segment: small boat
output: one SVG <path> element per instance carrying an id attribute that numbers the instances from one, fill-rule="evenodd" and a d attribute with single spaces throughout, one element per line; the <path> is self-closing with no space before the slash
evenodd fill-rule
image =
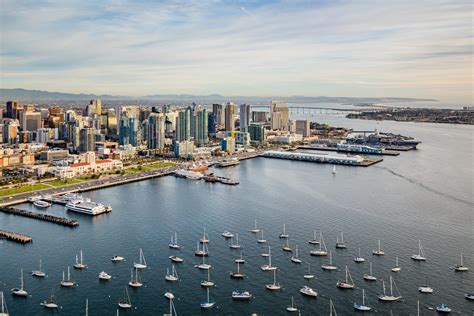
<path id="1" fill-rule="evenodd" d="M 453 310 L 450 308 L 449 308 L 448 304 L 444 303 L 442 304 L 440 304 L 436 306 L 436 310 L 441 313 L 449 313 Z"/>
<path id="2" fill-rule="evenodd" d="M 320 232 L 320 237 L 319 250 L 316 250 L 310 251 L 310 255 L 313 256 L 327 256 L 328 253 L 327 250 L 323 237 L 322 232 Z"/>
<path id="3" fill-rule="evenodd" d="M 212 268 L 213 267 L 209 264 L 205 263 L 205 257 L 202 257 L 202 261 L 201 264 L 194 265 L 194 267 L 199 268 L 197 269 L 208 270 Z"/>
<path id="4" fill-rule="evenodd" d="M 138 272 L 138 268 L 136 266 L 135 268 L 135 274 L 133 273 L 133 269 L 131 269 L 131 277 L 129 282 L 128 285 L 133 288 L 137 288 L 142 287 L 143 284 L 140 281 Z"/>
<path id="5" fill-rule="evenodd" d="M 101 271 L 99 274 L 99 279 L 102 280 L 109 280 L 113 277 L 104 271 Z"/>
<path id="6" fill-rule="evenodd" d="M 232 238 L 231 244 L 229 246 L 230 249 L 240 249 L 241 247 L 241 245 L 239 243 L 238 235 L 237 233 L 235 237 L 236 241 L 234 244 L 234 238 Z"/>
<path id="7" fill-rule="evenodd" d="M 363 278 L 365 279 L 363 280 L 372 281 L 376 281 L 377 279 L 376 277 L 372 275 L 372 262 L 370 262 L 369 265 L 369 273 L 364 274 Z"/>
<path id="8" fill-rule="evenodd" d="M 345 280 L 343 281 L 339 280 L 336 285 L 338 288 L 345 289 L 354 289 L 355 285 L 352 278 L 348 268 L 346 265 L 345 274 Z"/>
<path id="9" fill-rule="evenodd" d="M 264 265 L 261 266 L 261 270 L 266 271 L 276 270 L 277 268 L 276 266 L 272 266 L 272 262 L 271 257 L 272 259 L 271 253 L 271 249 L 269 245 L 268 250 L 268 264 Z"/>
<path id="10" fill-rule="evenodd" d="M 366 260 L 362 257 L 361 256 L 361 251 L 359 247 L 358 252 L 358 256 L 354 258 L 354 262 L 358 263 L 362 263 Z"/>
<path id="11" fill-rule="evenodd" d="M 118 302 L 118 306 L 123 309 L 128 309 L 132 307 L 131 301 L 130 298 L 127 287 L 125 287 L 124 295 L 122 299 Z"/>
<path id="12" fill-rule="evenodd" d="M 336 165 L 334 165 L 332 170 L 332 174 L 336 175 L 335 174 L 337 173 L 336 169 Z"/>
<path id="13" fill-rule="evenodd" d="M 28 296 L 28 292 L 24 289 L 24 282 L 23 273 L 23 269 L 21 269 L 20 283 L 20 287 L 19 288 L 15 288 L 11 289 L 13 295 L 21 297 L 26 297 Z"/>
<path id="14" fill-rule="evenodd" d="M 472 293 L 465 293 L 464 297 L 466 298 L 464 299 L 473 300 L 474 300 L 474 292 L 470 292 Z"/>
<path id="15" fill-rule="evenodd" d="M 236 263 L 244 264 L 245 263 L 245 259 L 243 259 L 243 254 L 241 249 L 240 254 L 240 258 L 236 259 L 235 260 Z"/>
<path id="16" fill-rule="evenodd" d="M 209 286 L 207 289 L 207 300 L 203 302 L 200 303 L 200 307 L 203 309 L 209 309 L 214 307 L 215 303 L 216 302 L 210 302 L 209 293 Z"/>
<path id="17" fill-rule="evenodd" d="M 311 272 L 311 266 L 309 262 L 308 264 L 308 274 L 306 274 L 302 277 L 305 277 L 303 278 L 309 280 L 314 278 L 315 277 Z"/>
<path id="18" fill-rule="evenodd" d="M 337 316 L 337 314 L 333 301 L 332 303 L 332 299 L 330 299 L 330 312 L 329 316 Z"/>
<path id="19" fill-rule="evenodd" d="M 456 265 L 454 268 L 455 271 L 462 272 L 468 271 L 470 269 L 466 266 L 464 266 L 463 261 L 463 256 L 462 251 L 460 257 L 461 259 L 460 264 Z"/>
<path id="20" fill-rule="evenodd" d="M 341 239 L 337 238 L 336 243 L 336 249 L 343 249 L 347 248 L 346 244 L 344 242 L 344 236 L 342 231 L 341 234 Z"/>
<path id="21" fill-rule="evenodd" d="M 304 287 L 300 289 L 300 293 L 307 296 L 314 297 L 316 298 L 318 295 L 318 293 L 312 288 L 308 286 L 304 286 Z"/>
<path id="22" fill-rule="evenodd" d="M 120 262 L 125 260 L 125 258 L 117 255 L 114 255 L 111 259 L 112 262 Z"/>
<path id="23" fill-rule="evenodd" d="M 167 269 L 167 273 L 165 277 L 165 280 L 170 282 L 174 282 L 178 281 L 178 275 L 174 266 L 175 265 L 172 265 L 171 272 L 171 274 L 168 267 Z"/>
<path id="24" fill-rule="evenodd" d="M 433 293 L 433 287 L 432 289 L 429 285 L 428 279 L 428 275 L 426 275 L 426 278 L 425 285 L 421 286 L 418 288 L 419 292 L 424 293 Z"/>
<path id="25" fill-rule="evenodd" d="M 261 232 L 259 231 L 261 230 L 257 228 L 257 220 L 255 220 L 254 227 L 254 229 L 251 229 L 250 232 L 255 233 Z"/>
<path id="26" fill-rule="evenodd" d="M 37 200 L 33 202 L 33 205 L 38 208 L 47 208 L 51 206 L 52 204 L 48 202 L 41 200 Z"/>
<path id="27" fill-rule="evenodd" d="M 175 232 L 174 236 L 172 235 L 170 240 L 169 247 L 169 248 L 174 249 L 179 249 L 181 248 L 179 244 L 178 245 L 177 237 L 177 233 Z"/>
<path id="28" fill-rule="evenodd" d="M 133 266 L 137 269 L 145 269 L 147 268 L 147 264 L 143 253 L 142 248 L 140 248 L 139 253 L 139 261 L 137 264 L 135 261 Z"/>
<path id="29" fill-rule="evenodd" d="M 230 232 L 226 230 L 222 233 L 222 236 L 225 238 L 230 238 L 235 237 L 233 236 L 235 235 Z"/>
<path id="30" fill-rule="evenodd" d="M 396 266 L 391 269 L 392 272 L 399 272 L 401 271 L 401 267 L 399 265 L 399 261 L 397 256 L 396 258 Z"/>
<path id="31" fill-rule="evenodd" d="M 61 286 L 64 287 L 73 287 L 75 284 L 75 282 L 71 280 L 70 273 L 70 268 L 68 265 L 67 272 L 67 279 L 65 279 L 65 272 L 63 271 L 62 275 L 62 279 L 60 283 Z"/>
<path id="32" fill-rule="evenodd" d="M 324 270 L 329 270 L 329 271 L 333 270 L 337 270 L 337 266 L 333 265 L 332 262 L 332 253 L 330 250 L 329 255 L 329 264 L 324 264 L 320 267 Z"/>
<path id="33" fill-rule="evenodd" d="M 383 290 L 383 294 L 379 295 L 378 297 L 380 301 L 390 302 L 393 301 L 397 301 L 401 300 L 402 296 L 398 294 L 399 295 L 394 295 L 393 292 L 393 286 L 394 284 L 396 288 L 396 285 L 391 275 L 390 278 L 390 295 L 387 295 L 386 293 L 385 284 L 383 280 L 382 279 Z"/>
<path id="34" fill-rule="evenodd" d="M 203 233 L 203 237 L 200 239 L 200 243 L 205 244 L 209 243 L 208 233 L 207 235 L 206 230 L 204 227 Z"/>
<path id="35" fill-rule="evenodd" d="M 261 235 L 260 239 L 257 240 L 258 243 L 265 243 L 268 241 L 264 239 L 263 234 L 263 228 L 261 231 Z"/>
<path id="36" fill-rule="evenodd" d="M 279 238 L 283 239 L 284 238 L 289 238 L 289 236 L 286 232 L 286 224 L 284 224 L 283 227 L 283 232 L 279 234 Z"/>
<path id="37" fill-rule="evenodd" d="M 236 279 L 243 279 L 245 276 L 245 274 L 241 273 L 240 270 L 240 263 L 237 263 L 237 272 L 230 272 L 230 277 Z"/>
<path id="38" fill-rule="evenodd" d="M 378 246 L 377 250 L 373 250 L 372 253 L 373 255 L 380 256 L 385 255 L 385 253 L 381 247 L 381 243 L 379 238 L 378 242 Z"/>
<path id="39" fill-rule="evenodd" d="M 179 263 L 183 263 L 184 261 L 184 259 L 178 256 L 169 256 L 169 259 L 174 262 Z"/>
<path id="40" fill-rule="evenodd" d="M 282 247 L 283 251 L 290 252 L 292 252 L 292 250 L 290 246 L 289 245 L 289 238 L 286 238 L 286 242 Z"/>
<path id="41" fill-rule="evenodd" d="M 40 305 L 46 307 L 44 308 L 53 309 L 59 308 L 58 307 L 57 303 L 55 303 L 54 298 L 54 293 L 52 289 L 51 292 L 50 299 L 48 300 L 44 300 L 44 301 L 40 303 Z"/>
<path id="42" fill-rule="evenodd" d="M 410 258 L 416 261 L 426 261 L 426 258 L 424 250 L 421 244 L 421 241 L 419 240 L 418 254 L 413 254 Z"/>
<path id="43" fill-rule="evenodd" d="M 319 244 L 320 242 L 320 240 L 316 238 L 316 230 L 314 230 L 313 233 L 313 239 L 309 240 L 308 243 L 311 244 Z"/>
<path id="44" fill-rule="evenodd" d="M 232 294 L 232 299 L 235 300 L 248 300 L 253 298 L 253 295 L 248 291 L 233 291 Z"/>
<path id="45" fill-rule="evenodd" d="M 206 244 L 202 244 L 202 249 L 200 248 L 199 243 L 198 241 L 197 243 L 197 247 L 195 252 L 195 256 L 199 256 L 201 257 L 210 255 L 208 253 Z"/>
<path id="46" fill-rule="evenodd" d="M 289 312 L 297 312 L 298 310 L 295 305 L 294 302 L 294 298 L 292 295 L 291 304 L 291 305 L 287 307 L 286 306 L 286 311 Z"/>
<path id="47" fill-rule="evenodd" d="M 291 257 L 291 261 L 294 263 L 298 263 L 298 264 L 302 263 L 302 261 L 299 257 L 298 252 L 298 247 L 296 244 L 295 249 L 295 255 Z"/>
<path id="48" fill-rule="evenodd" d="M 175 298 L 174 294 L 170 291 L 167 291 L 164 295 L 167 299 L 171 300 Z"/>
<path id="49" fill-rule="evenodd" d="M 30 273 L 32 276 L 39 277 L 41 278 L 46 276 L 45 272 L 42 271 L 42 261 L 40 257 L 39 262 L 39 270 L 35 270 Z"/>
<path id="50" fill-rule="evenodd" d="M 3 292 L 4 291 L 0 292 L 0 316 L 9 316 L 8 310 L 6 304 Z"/>
<path id="51" fill-rule="evenodd" d="M 212 281 L 211 282 L 210 275 L 210 269 L 208 269 L 207 272 L 207 280 L 200 281 L 202 282 L 200 283 L 202 287 L 212 287 L 216 284 Z"/>
<path id="52" fill-rule="evenodd" d="M 358 310 L 359 311 L 371 311 L 372 309 L 373 308 L 368 305 L 365 305 L 366 298 L 368 302 L 368 300 L 365 294 L 365 290 L 363 288 L 362 291 L 362 296 L 363 300 L 362 303 L 354 303 L 354 309 Z"/>
<path id="53" fill-rule="evenodd" d="M 280 290 L 282 286 L 278 283 L 277 284 L 276 277 L 276 269 L 274 269 L 273 272 L 274 272 L 273 283 L 271 284 L 267 284 L 266 287 L 267 289 L 272 291 L 276 290 Z"/>
<path id="54" fill-rule="evenodd" d="M 80 253 L 79 261 L 76 253 L 76 257 L 75 264 L 72 266 L 76 269 L 77 269 L 81 270 L 86 268 L 86 266 L 83 261 L 83 252 L 81 248 Z"/>

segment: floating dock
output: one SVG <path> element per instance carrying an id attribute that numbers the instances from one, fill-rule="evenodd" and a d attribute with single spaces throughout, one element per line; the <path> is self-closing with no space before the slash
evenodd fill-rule
<path id="1" fill-rule="evenodd" d="M 0 207 L 0 211 L 9 214 L 27 217 L 39 220 L 50 222 L 61 225 L 71 227 L 75 227 L 79 225 L 79 221 L 47 214 L 42 214 L 11 207 Z"/>
<path id="2" fill-rule="evenodd" d="M 24 244 L 28 243 L 33 241 L 33 238 L 29 236 L 24 235 L 12 232 L 0 230 L 0 238 L 2 238 L 16 242 Z"/>

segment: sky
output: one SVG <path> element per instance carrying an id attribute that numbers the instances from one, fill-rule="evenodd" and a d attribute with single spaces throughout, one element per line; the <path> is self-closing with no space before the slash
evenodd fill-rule
<path id="1" fill-rule="evenodd" d="M 157 1 L 123 0 L 90 1 L 82 0 L 44 1 L 0 0 L 0 87 L 34 89 L 51 91 L 139 96 L 157 94 L 192 94 L 203 95 L 215 93 L 230 96 L 292 96 L 403 97 L 432 98 L 451 103 L 473 103 L 473 6 L 470 1 L 387 0 L 383 1 L 296 0 L 280 1 L 161 0 Z"/>

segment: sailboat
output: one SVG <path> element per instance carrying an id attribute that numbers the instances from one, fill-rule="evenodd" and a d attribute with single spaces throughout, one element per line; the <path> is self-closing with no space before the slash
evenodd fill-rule
<path id="1" fill-rule="evenodd" d="M 298 252 L 298 247 L 296 244 L 295 249 L 295 255 L 291 257 L 291 261 L 294 263 L 302 263 L 302 261 L 299 257 Z"/>
<path id="2" fill-rule="evenodd" d="M 251 229 L 250 232 L 255 233 L 261 232 L 259 231 L 261 230 L 257 228 L 257 220 L 255 220 L 254 227 L 254 229 Z"/>
<path id="3" fill-rule="evenodd" d="M 342 231 L 341 233 L 341 239 L 337 238 L 336 244 L 336 248 L 339 249 L 343 249 L 347 248 L 346 244 L 344 242 L 344 236 Z"/>
<path id="4" fill-rule="evenodd" d="M 236 259 L 235 260 L 236 263 L 244 264 L 245 263 L 245 259 L 243 259 L 243 253 L 241 249 L 240 254 L 240 258 Z"/>
<path id="5" fill-rule="evenodd" d="M 35 270 L 30 273 L 32 276 L 39 277 L 44 277 L 46 276 L 45 272 L 42 271 L 42 261 L 40 257 L 39 262 L 39 270 Z"/>
<path id="6" fill-rule="evenodd" d="M 236 241 L 234 244 L 234 240 L 232 237 L 232 241 L 230 245 L 229 244 L 229 248 L 234 249 L 240 249 L 241 247 L 240 243 L 239 245 L 238 235 L 237 233 L 235 237 Z"/>
<path id="7" fill-rule="evenodd" d="M 209 286 L 207 289 L 207 300 L 203 302 L 200 303 L 200 307 L 203 309 L 209 309 L 214 307 L 215 303 L 216 302 L 210 302 L 209 291 Z"/>
<path id="8" fill-rule="evenodd" d="M 81 248 L 80 252 L 80 256 L 79 261 L 76 253 L 76 257 L 75 264 L 72 266 L 76 269 L 80 269 L 81 270 L 85 268 L 86 268 L 86 266 L 83 262 L 83 252 Z"/>
<path id="9" fill-rule="evenodd" d="M 391 275 L 390 278 L 390 295 L 386 295 L 385 283 L 382 279 L 383 290 L 383 294 L 379 295 L 379 300 L 384 301 L 398 301 L 403 297 L 400 295 L 393 295 L 393 286 L 394 284 L 396 288 L 396 284 L 395 284 L 393 279 Z"/>
<path id="10" fill-rule="evenodd" d="M 333 301 L 332 303 L 332 299 L 330 299 L 330 312 L 329 316 L 337 316 L 337 314 Z"/>
<path id="11" fill-rule="evenodd" d="M 261 270 L 266 271 L 276 270 L 277 268 L 276 266 L 272 266 L 271 253 L 271 249 L 269 245 L 268 250 L 268 264 L 264 265 L 261 266 Z"/>
<path id="12" fill-rule="evenodd" d="M 313 256 L 327 256 L 328 253 L 327 250 L 323 237 L 322 232 L 320 232 L 320 237 L 319 250 L 316 250 L 310 251 L 310 255 Z"/>
<path id="13" fill-rule="evenodd" d="M 70 275 L 70 268 L 68 265 L 67 272 L 67 279 L 65 279 L 65 273 L 63 270 L 62 277 L 62 281 L 60 283 L 61 286 L 64 287 L 73 287 L 75 284 L 75 282 L 71 280 Z"/>
<path id="14" fill-rule="evenodd" d="M 261 231 L 261 235 L 260 239 L 257 240 L 258 243 L 264 243 L 268 242 L 264 239 L 263 234 L 263 228 Z"/>
<path id="15" fill-rule="evenodd" d="M 368 311 L 372 310 L 372 306 L 371 308 L 369 305 L 365 305 L 366 298 L 368 302 L 368 300 L 365 294 L 365 290 L 363 288 L 362 290 L 362 304 L 358 303 L 354 303 L 354 309 L 361 311 Z"/>
<path id="16" fill-rule="evenodd" d="M 131 269 L 131 277 L 129 283 L 128 283 L 130 287 L 137 288 L 142 287 L 143 284 L 141 283 L 139 279 L 138 269 L 139 268 L 135 267 L 135 274 L 133 273 L 133 269 Z"/>
<path id="17" fill-rule="evenodd" d="M 358 263 L 362 263 L 366 260 L 362 257 L 361 256 L 361 251 L 359 247 L 358 252 L 358 257 L 356 257 L 354 258 L 354 262 Z"/>
<path id="18" fill-rule="evenodd" d="M 460 264 L 456 265 L 454 268 L 455 271 L 462 272 L 468 271 L 470 269 L 466 266 L 464 266 L 463 261 L 463 255 L 461 251 L 460 257 L 461 259 Z"/>
<path id="19" fill-rule="evenodd" d="M 56 302 L 55 304 L 54 297 L 54 293 L 52 288 L 50 298 L 49 300 L 44 300 L 44 301 L 40 303 L 40 305 L 45 307 L 46 308 L 53 309 L 58 308 L 58 306 Z"/>
<path id="20" fill-rule="evenodd" d="M 23 273 L 23 269 L 21 269 L 20 284 L 20 288 L 15 288 L 11 289 L 13 295 L 19 296 L 22 297 L 26 297 L 28 296 L 28 292 L 24 289 L 24 282 Z"/>
<path id="21" fill-rule="evenodd" d="M 4 297 L 3 291 L 1 292 L 0 293 L 0 316 L 9 316 L 8 310 L 6 304 Z"/>
<path id="22" fill-rule="evenodd" d="M 173 262 L 179 263 L 183 263 L 184 261 L 184 259 L 180 257 L 175 255 L 171 255 L 170 257 L 169 255 L 169 259 Z"/>
<path id="23" fill-rule="evenodd" d="M 179 249 L 181 248 L 179 244 L 178 245 L 177 234 L 175 231 L 174 238 L 172 234 L 171 239 L 169 244 L 169 248 L 175 249 Z"/>
<path id="24" fill-rule="evenodd" d="M 272 291 L 276 290 L 280 290 L 281 289 L 281 285 L 276 281 L 276 269 L 274 269 L 273 272 L 273 283 L 271 284 L 267 284 L 266 287 L 268 290 L 272 290 Z"/>
<path id="25" fill-rule="evenodd" d="M 174 301 L 172 297 L 170 300 L 169 298 L 169 312 L 165 314 L 162 315 L 166 316 L 177 316 L 177 313 L 174 305 Z"/>
<path id="26" fill-rule="evenodd" d="M 165 277 L 166 282 L 167 281 L 174 282 L 178 281 L 178 275 L 177 273 L 174 265 L 172 265 L 171 272 L 171 274 L 168 267 L 167 269 L 167 273 Z"/>
<path id="27" fill-rule="evenodd" d="M 376 281 L 377 279 L 376 277 L 372 275 L 372 262 L 370 262 L 369 265 L 369 273 L 364 274 L 363 278 L 368 281 Z"/>
<path id="28" fill-rule="evenodd" d="M 212 266 L 209 264 L 205 263 L 205 258 L 206 257 L 202 256 L 202 260 L 201 264 L 194 265 L 194 267 L 198 268 L 199 269 L 207 270 L 211 269 Z"/>
<path id="29" fill-rule="evenodd" d="M 230 272 L 230 277 L 236 279 L 243 279 L 245 276 L 245 274 L 241 273 L 240 270 L 240 263 L 237 263 L 237 272 Z"/>
<path id="30" fill-rule="evenodd" d="M 305 274 L 303 277 L 308 280 L 313 279 L 315 277 L 311 272 L 311 266 L 309 262 L 308 264 L 308 274 Z"/>
<path id="31" fill-rule="evenodd" d="M 202 282 L 200 283 L 202 287 L 212 287 L 216 284 L 212 281 L 211 282 L 210 275 L 210 269 L 208 269 L 207 272 L 207 280 L 200 281 Z"/>
<path id="32" fill-rule="evenodd" d="M 319 244 L 320 242 L 321 241 L 316 238 L 316 230 L 314 230 L 313 233 L 313 239 L 309 240 L 308 243 L 311 244 Z"/>
<path id="33" fill-rule="evenodd" d="M 300 289 L 300 293 L 304 295 L 316 298 L 318 295 L 318 293 L 312 288 L 308 286 L 304 286 L 304 287 Z"/>
<path id="34" fill-rule="evenodd" d="M 292 295 L 291 301 L 291 305 L 287 307 L 286 306 L 286 310 L 289 312 L 297 312 L 298 310 L 295 305 L 294 302 L 294 298 Z"/>
<path id="35" fill-rule="evenodd" d="M 332 170 L 332 174 L 336 174 L 337 173 L 336 170 L 336 165 L 334 165 Z"/>
<path id="36" fill-rule="evenodd" d="M 289 245 L 289 238 L 286 238 L 286 242 L 282 247 L 283 251 L 290 252 L 292 252 L 292 250 L 290 246 Z"/>
<path id="37" fill-rule="evenodd" d="M 332 253 L 330 250 L 329 255 L 329 264 L 324 264 L 320 267 L 324 270 L 337 270 L 337 266 L 333 265 L 332 264 Z"/>
<path id="38" fill-rule="evenodd" d="M 410 258 L 416 261 L 426 261 L 426 259 L 425 255 L 424 250 L 421 244 L 421 240 L 419 240 L 418 254 L 413 254 Z"/>
<path id="39" fill-rule="evenodd" d="M 145 258 L 143 253 L 142 248 L 140 248 L 139 255 L 139 262 L 137 263 L 134 262 L 134 267 L 137 269 L 143 269 L 147 268 L 147 266 Z"/>
<path id="40" fill-rule="evenodd" d="M 128 309 L 132 307 L 131 301 L 130 298 L 127 287 L 125 287 L 124 295 L 123 298 L 119 301 L 118 306 L 123 309 Z"/>
<path id="41" fill-rule="evenodd" d="M 173 293 L 172 294 L 171 290 L 169 290 L 164 294 L 165 298 L 166 298 L 170 300 L 174 299 L 175 297 Z"/>
<path id="42" fill-rule="evenodd" d="M 286 224 L 284 224 L 283 227 L 283 231 L 284 232 L 280 233 L 279 238 L 289 238 L 289 236 L 286 232 Z"/>
<path id="43" fill-rule="evenodd" d="M 421 286 L 418 288 L 419 292 L 424 293 L 433 293 L 433 288 L 430 287 L 428 281 L 428 275 L 424 276 L 426 277 L 425 285 Z"/>
<path id="44" fill-rule="evenodd" d="M 336 285 L 338 288 L 345 289 L 354 289 L 355 285 L 352 278 L 348 268 L 346 265 L 345 272 L 345 279 L 346 280 L 342 281 L 339 280 Z"/>
<path id="45" fill-rule="evenodd" d="M 197 242 L 197 247 L 195 252 L 195 256 L 206 256 L 210 255 L 208 253 L 206 244 L 202 244 L 202 250 L 200 247 L 199 242 Z"/>
<path id="46" fill-rule="evenodd" d="M 392 272 L 399 272 L 401 271 L 401 267 L 399 265 L 398 255 L 396 258 L 396 266 L 391 269 Z"/>
<path id="47" fill-rule="evenodd" d="M 374 255 L 380 256 L 385 255 L 385 253 L 382 249 L 381 246 L 381 242 L 379 238 L 378 242 L 378 246 L 377 250 L 373 250 L 372 253 Z"/>
<path id="48" fill-rule="evenodd" d="M 206 230 L 204 227 L 203 236 L 200 240 L 200 243 L 205 244 L 209 243 L 208 233 L 207 235 Z"/>

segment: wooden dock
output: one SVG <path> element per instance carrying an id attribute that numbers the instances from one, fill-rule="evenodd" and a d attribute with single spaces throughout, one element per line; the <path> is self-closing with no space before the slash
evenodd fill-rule
<path id="1" fill-rule="evenodd" d="M 2 238 L 16 242 L 24 244 L 28 243 L 33 241 L 33 238 L 29 236 L 24 235 L 12 232 L 0 230 L 0 238 Z"/>
<path id="2" fill-rule="evenodd" d="M 75 227 L 79 225 L 79 221 L 47 214 L 42 214 L 11 207 L 0 207 L 0 211 L 5 213 L 10 214 L 27 217 L 39 220 L 50 222 L 61 225 L 71 227 Z"/>

